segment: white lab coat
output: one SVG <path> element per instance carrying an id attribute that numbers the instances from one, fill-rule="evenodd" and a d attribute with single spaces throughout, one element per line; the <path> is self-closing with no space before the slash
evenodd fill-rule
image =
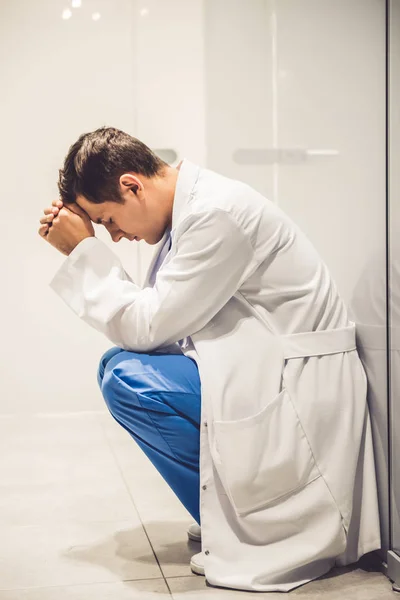
<path id="1" fill-rule="evenodd" d="M 362 554 L 380 548 L 380 537 L 375 472 L 369 415 L 366 400 L 366 377 L 356 350 L 355 329 L 324 263 L 306 237 L 276 205 L 247 185 L 198 167 L 185 159 L 180 170 L 174 199 L 171 249 L 158 272 L 154 286 L 141 289 L 132 282 L 111 250 L 95 237 L 82 241 L 65 262 L 50 285 L 79 316 L 123 349 L 146 352 L 178 342 L 183 352 L 197 360 L 202 384 L 201 469 L 200 507 L 206 579 L 213 585 L 255 591 L 287 591 L 327 572 L 333 565 L 355 562 Z"/>

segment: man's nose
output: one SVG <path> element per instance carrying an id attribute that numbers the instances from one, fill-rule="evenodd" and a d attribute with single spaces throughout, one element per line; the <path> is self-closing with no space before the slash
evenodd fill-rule
<path id="1" fill-rule="evenodd" d="M 119 242 L 124 236 L 124 232 L 119 229 L 113 228 L 115 227 L 107 227 L 108 232 L 110 235 L 113 242 Z"/>
<path id="2" fill-rule="evenodd" d="M 124 235 L 122 231 L 112 231 L 114 232 L 110 232 L 110 234 L 112 238 L 113 242 L 117 243 L 122 239 L 123 235 Z"/>
<path id="3" fill-rule="evenodd" d="M 104 225 L 107 230 L 113 241 L 114 242 L 119 242 L 123 236 L 124 235 L 123 231 L 119 230 L 115 225 L 116 224 L 104 223 Z"/>

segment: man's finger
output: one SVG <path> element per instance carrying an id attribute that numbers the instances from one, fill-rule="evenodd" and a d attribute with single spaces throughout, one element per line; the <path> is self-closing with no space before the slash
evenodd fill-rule
<path id="1" fill-rule="evenodd" d="M 48 225 L 41 225 L 41 226 L 38 231 L 39 235 L 42 237 L 46 237 L 47 233 L 48 233 L 49 229 Z"/>
<path id="2" fill-rule="evenodd" d="M 57 207 L 54 207 L 50 208 L 45 208 L 43 212 L 47 215 L 50 214 L 54 214 L 54 215 L 58 214 L 59 210 Z"/>
<path id="3" fill-rule="evenodd" d="M 55 200 L 52 202 L 52 206 L 57 207 L 61 209 L 63 207 L 63 203 L 62 201 L 58 199 L 59 200 Z"/>
<path id="4" fill-rule="evenodd" d="M 51 223 L 53 220 L 55 216 L 54 214 L 49 214 L 46 216 L 41 218 L 40 221 L 41 224 Z"/>

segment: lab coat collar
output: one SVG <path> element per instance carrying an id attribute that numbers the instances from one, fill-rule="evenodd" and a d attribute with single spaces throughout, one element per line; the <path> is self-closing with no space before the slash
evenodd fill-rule
<path id="1" fill-rule="evenodd" d="M 182 217 L 186 211 L 195 185 L 198 179 L 200 171 L 200 167 L 192 163 L 188 159 L 183 159 L 182 164 L 181 164 L 175 190 L 172 218 L 172 230 L 174 230 L 178 222 Z"/>
<path id="2" fill-rule="evenodd" d="M 157 270 L 160 265 L 160 258 L 164 251 L 166 244 L 170 244 L 176 225 L 188 209 L 188 204 L 199 175 L 200 168 L 186 159 L 183 159 L 178 174 L 174 196 L 172 220 L 172 228 L 166 230 L 162 239 L 159 244 L 158 249 L 155 253 L 149 266 L 143 287 L 148 287 L 154 283 Z"/>

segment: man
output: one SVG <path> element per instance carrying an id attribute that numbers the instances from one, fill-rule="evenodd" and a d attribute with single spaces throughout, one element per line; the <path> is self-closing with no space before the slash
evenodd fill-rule
<path id="1" fill-rule="evenodd" d="M 139 444 L 199 524 L 201 520 L 202 553 L 192 558 L 192 570 L 205 574 L 211 585 L 255 591 L 287 591 L 327 572 L 334 564 L 348 564 L 380 546 L 380 538 L 371 430 L 366 398 L 366 378 L 356 350 L 354 327 L 326 267 L 306 237 L 280 209 L 250 187 L 185 161 L 176 169 L 164 164 L 145 144 L 114 128 L 104 128 L 81 136 L 70 149 L 59 177 L 60 201 L 45 211 L 39 232 L 46 241 L 68 256 L 51 285 L 79 317 L 106 335 L 117 346 L 102 357 L 98 380 L 111 413 Z M 155 244 L 163 240 L 143 290 L 133 283 L 112 251 L 94 236 L 92 222 L 103 223 L 116 243 L 123 237 Z"/>

